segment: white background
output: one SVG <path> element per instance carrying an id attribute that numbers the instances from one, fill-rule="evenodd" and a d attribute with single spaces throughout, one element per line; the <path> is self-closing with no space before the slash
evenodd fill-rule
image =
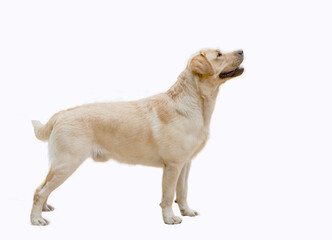
<path id="1" fill-rule="evenodd" d="M 331 17 L 329 1 L 142 1 L 4 1 L 0 2 L 0 107 L 1 113 L 0 136 L 2 156 L 0 162 L 0 239 L 7 239 L 242 239 L 332 239 L 332 233 L 332 175 L 331 52 Z M 58 189 L 51 195 L 49 202 L 56 207 L 54 212 L 43 214 L 52 223 L 46 227 L 31 226 L 29 220 L 33 192 L 46 176 L 48 165 L 46 144 L 35 139 L 30 120 L 37 119 L 46 122 L 51 115 L 62 109 L 86 103 L 101 101 L 134 100 L 167 90 L 176 80 L 179 73 L 185 68 L 188 58 L 200 48 L 217 47 L 225 51 L 231 51 L 242 48 L 245 54 L 245 74 L 221 87 L 211 126 L 211 137 L 206 147 L 194 160 L 190 177 L 189 204 L 202 215 L 194 218 L 184 217 L 181 225 L 173 226 L 164 225 L 159 204 L 161 197 L 161 169 L 122 165 L 112 161 L 102 164 L 88 160 Z"/>

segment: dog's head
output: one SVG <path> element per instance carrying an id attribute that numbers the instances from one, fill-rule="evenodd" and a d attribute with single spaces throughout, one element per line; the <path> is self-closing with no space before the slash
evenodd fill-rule
<path id="1" fill-rule="evenodd" d="M 195 74 L 199 76 L 202 80 L 205 79 L 209 79 L 215 82 L 220 84 L 225 82 L 230 79 L 241 75 L 244 71 L 244 69 L 240 67 L 240 65 L 244 58 L 243 50 L 239 50 L 228 53 L 223 53 L 218 49 L 213 50 L 209 49 L 207 50 L 202 50 L 190 60 L 189 65 L 190 70 Z"/>

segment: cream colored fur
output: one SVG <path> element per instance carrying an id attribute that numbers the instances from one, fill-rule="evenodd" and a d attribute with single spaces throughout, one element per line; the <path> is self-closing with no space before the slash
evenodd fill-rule
<path id="1" fill-rule="evenodd" d="M 47 199 L 51 192 L 63 183 L 79 166 L 83 161 L 90 157 L 97 161 L 105 161 L 113 159 L 123 163 L 144 165 L 163 168 L 162 195 L 161 207 L 163 219 L 166 224 L 177 224 L 182 222 L 181 218 L 173 214 L 172 205 L 176 191 L 176 200 L 183 216 L 195 216 L 199 214 L 187 205 L 187 181 L 192 159 L 204 146 L 208 138 L 210 121 L 220 85 L 230 78 L 220 79 L 218 74 L 232 71 L 240 65 L 244 56 L 236 51 L 220 56 L 220 50 L 203 50 L 190 60 L 187 67 L 179 76 L 177 81 L 167 92 L 136 101 L 126 102 L 98 103 L 83 105 L 56 113 L 44 126 L 38 121 L 32 121 L 36 137 L 43 141 L 48 141 L 49 151 L 49 156 L 51 164 L 49 172 L 43 184 L 36 190 L 31 215 L 31 223 L 35 225 L 47 225 L 48 221 L 41 216 L 42 211 L 50 211 L 54 208 L 47 204 Z"/>

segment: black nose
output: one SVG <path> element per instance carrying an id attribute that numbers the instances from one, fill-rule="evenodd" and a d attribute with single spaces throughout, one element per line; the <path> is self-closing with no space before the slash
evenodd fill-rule
<path id="1" fill-rule="evenodd" d="M 243 56 L 243 50 L 239 50 L 237 51 L 240 56 Z"/>

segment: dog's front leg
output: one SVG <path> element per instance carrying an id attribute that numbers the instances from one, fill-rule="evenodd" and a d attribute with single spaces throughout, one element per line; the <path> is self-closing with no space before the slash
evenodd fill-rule
<path id="1" fill-rule="evenodd" d="M 166 224 L 178 224 L 182 222 L 182 219 L 179 217 L 174 215 L 172 207 L 177 181 L 183 166 L 182 164 L 174 163 L 164 163 L 163 171 L 162 188 L 162 201 L 160 205 L 162 209 L 162 213 L 163 219 Z"/>
<path id="2" fill-rule="evenodd" d="M 177 183 L 176 190 L 176 201 L 175 201 L 179 206 L 182 215 L 185 216 L 197 216 L 198 212 L 194 210 L 191 209 L 188 205 L 187 201 L 188 183 L 188 179 L 191 163 L 190 161 L 189 163 L 185 164 L 181 172 Z"/>

